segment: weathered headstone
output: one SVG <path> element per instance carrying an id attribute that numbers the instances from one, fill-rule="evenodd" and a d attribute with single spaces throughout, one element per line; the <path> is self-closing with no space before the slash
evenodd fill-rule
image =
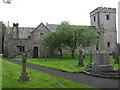
<path id="1" fill-rule="evenodd" d="M 95 56 L 95 61 L 93 65 L 92 66 L 94 70 L 99 71 L 113 71 L 113 66 L 114 65 L 110 64 L 109 59 L 109 54 L 108 54 L 106 49 L 105 51 L 105 46 L 106 46 L 104 42 L 104 36 L 105 30 L 104 32 L 103 24 L 101 24 L 99 32 L 100 36 L 98 45 L 98 49 Z"/>
<path id="2" fill-rule="evenodd" d="M 81 49 L 79 52 L 79 59 L 78 66 L 83 67 L 84 67 L 83 60 L 83 58 L 82 53 L 83 53 Z"/>
<path id="3" fill-rule="evenodd" d="M 26 64 L 27 58 L 26 60 L 27 54 L 28 53 L 24 53 L 22 57 L 22 64 L 23 62 L 22 69 L 22 75 L 21 73 L 19 81 L 26 81 L 30 80 L 30 76 L 29 76 L 27 71 L 26 70 Z"/>

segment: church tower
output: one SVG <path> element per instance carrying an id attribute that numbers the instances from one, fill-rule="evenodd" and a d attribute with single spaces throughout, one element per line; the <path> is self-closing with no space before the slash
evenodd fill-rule
<path id="1" fill-rule="evenodd" d="M 106 50 L 108 50 L 111 54 L 116 48 L 117 42 L 117 38 L 116 23 L 116 10 L 117 9 L 113 8 L 99 7 L 96 9 L 91 12 L 90 11 L 91 25 L 92 26 L 98 31 L 101 25 L 103 25 L 104 30 L 105 30 L 104 34 L 105 40 L 104 39 L 104 44 L 106 48 Z"/>

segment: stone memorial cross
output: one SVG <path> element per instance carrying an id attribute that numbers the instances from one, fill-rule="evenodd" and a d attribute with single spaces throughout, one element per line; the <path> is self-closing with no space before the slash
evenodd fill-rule
<path id="1" fill-rule="evenodd" d="M 30 76 L 29 76 L 27 71 L 26 70 L 26 63 L 27 59 L 26 56 L 27 58 L 27 53 L 23 53 L 22 60 L 23 65 L 22 66 L 22 75 L 21 73 L 19 81 L 26 81 L 30 80 Z"/>

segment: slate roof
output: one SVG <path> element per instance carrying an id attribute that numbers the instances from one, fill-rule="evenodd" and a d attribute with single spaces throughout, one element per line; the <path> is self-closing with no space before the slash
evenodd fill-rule
<path id="1" fill-rule="evenodd" d="M 31 32 L 32 32 L 38 28 L 36 27 L 37 28 L 33 27 L 19 27 L 19 38 L 28 38 L 29 35 L 30 37 Z M 57 30 L 58 24 L 49 24 L 47 23 L 45 27 L 51 32 L 55 32 Z M 9 33 L 12 32 L 12 27 L 10 27 L 9 31 L 8 29 Z M 74 25 L 77 26 L 83 26 L 81 25 Z M 92 27 L 90 26 L 85 26 L 88 27 Z M 41 25 L 41 24 L 40 23 L 40 25 Z M 43 23 L 43 25 L 44 25 L 44 24 Z"/>
<path id="2" fill-rule="evenodd" d="M 55 32 L 57 30 L 58 24 L 48 24 L 47 22 L 46 26 L 51 32 Z"/>
<path id="3" fill-rule="evenodd" d="M 46 26 L 51 32 L 55 32 L 57 30 L 58 24 L 48 24 L 47 22 Z M 95 28 L 91 26 L 79 25 L 71 25 L 74 26 L 81 26 L 90 27 L 94 29 Z"/>
<path id="4" fill-rule="evenodd" d="M 19 38 L 28 38 L 29 35 L 30 37 L 30 33 L 36 28 L 32 27 L 20 27 L 18 28 L 19 32 Z M 12 32 L 13 27 L 9 27 L 6 29 L 8 29 L 6 33 L 7 34 L 9 35 L 13 33 Z"/>
<path id="5" fill-rule="evenodd" d="M 29 35 L 30 37 L 30 32 L 34 31 L 35 28 L 33 27 L 19 27 L 19 38 L 28 38 Z"/>

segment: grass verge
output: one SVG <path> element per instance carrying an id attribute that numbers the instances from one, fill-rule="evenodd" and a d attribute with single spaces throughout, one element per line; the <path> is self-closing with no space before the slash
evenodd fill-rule
<path id="1" fill-rule="evenodd" d="M 2 74 L 3 78 L 2 76 L 3 81 L 2 84 L 2 88 L 90 88 L 90 87 L 74 82 L 61 78 L 49 75 L 35 70 L 27 68 L 27 72 L 28 71 L 31 78 L 31 81 L 24 82 L 20 82 L 18 81 L 19 77 L 20 73 L 21 75 L 21 71 L 22 67 L 21 66 L 5 60 L 3 60 L 2 63 L 3 65 L 2 70 Z"/>
<path id="2" fill-rule="evenodd" d="M 2 89 L 2 59 L 0 57 L 0 90 Z M 0 56 L 1 56 L 1 55 L 0 54 Z"/>

